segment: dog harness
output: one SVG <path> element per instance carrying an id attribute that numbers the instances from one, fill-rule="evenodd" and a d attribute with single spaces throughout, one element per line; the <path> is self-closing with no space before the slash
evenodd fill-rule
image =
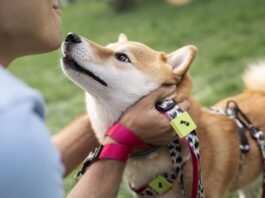
<path id="1" fill-rule="evenodd" d="M 181 152 L 181 148 L 180 141 L 186 144 L 189 148 L 192 157 L 193 171 L 192 198 L 203 198 L 203 194 L 202 179 L 200 168 L 200 163 L 199 142 L 195 130 L 196 126 L 192 120 L 187 112 L 183 112 L 177 104 L 172 100 L 167 100 L 157 104 L 156 107 L 159 111 L 167 116 L 173 128 L 177 133 L 176 137 L 172 140 L 168 146 L 169 152 L 171 157 L 171 161 L 173 165 L 173 171 L 159 175 L 154 178 L 147 184 L 137 189 L 131 188 L 138 196 L 143 197 L 153 197 L 158 196 L 164 194 L 169 191 L 172 187 L 176 178 L 181 190 L 185 197 L 184 184 L 183 169 L 185 162 L 182 156 Z"/>
<path id="2" fill-rule="evenodd" d="M 251 136 L 256 142 L 259 148 L 261 154 L 263 165 L 263 179 L 262 188 L 263 186 L 262 194 L 262 198 L 265 198 L 265 143 L 264 134 L 259 128 L 255 127 L 248 117 L 247 117 L 245 113 L 243 113 L 236 102 L 232 100 L 231 100 L 227 102 L 227 103 L 225 111 L 217 109 L 212 108 L 212 109 L 215 113 L 225 115 L 235 119 L 236 122 L 239 129 L 240 142 L 240 152 L 241 150 L 240 159 L 240 165 L 239 170 L 241 170 L 243 161 L 249 150 L 250 149 L 247 137 L 245 133 L 247 131 L 249 132 Z"/>

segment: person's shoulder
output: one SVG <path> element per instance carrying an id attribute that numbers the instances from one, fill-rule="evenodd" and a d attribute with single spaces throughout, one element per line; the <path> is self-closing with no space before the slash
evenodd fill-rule
<path id="1" fill-rule="evenodd" d="M 0 69 L 0 93 L 0 133 L 1 131 L 0 146 L 1 166 L 0 173 L 1 177 L 0 186 L 1 197 L 11 197 L 44 198 L 49 197 L 53 198 L 62 197 L 62 182 L 63 168 L 60 161 L 60 156 L 51 141 L 48 129 L 43 119 L 43 107 L 42 100 L 38 93 L 35 92 L 22 82 L 6 71 Z"/>
<path id="2" fill-rule="evenodd" d="M 1 177 L 0 186 L 1 197 L 10 197 L 45 198 L 49 197 L 52 198 L 56 198 L 63 197 L 62 185 L 63 179 L 63 167 L 60 161 L 60 155 L 51 141 L 48 129 L 39 117 L 26 110 L 20 111 L 20 108 L 28 108 L 23 106 L 16 108 L 14 112 L 10 111 L 3 113 L 6 115 L 0 114 L 0 129 L 1 133 L 0 144 L 1 167 L 0 172 Z"/>
<path id="3" fill-rule="evenodd" d="M 26 110 L 20 111 L 20 108 L 28 108 L 23 105 L 14 110 L 14 112 L 10 111 L 3 113 L 6 115 L 0 114 L 0 129 L 1 133 L 0 144 L 1 167 L 0 172 L 1 177 L 0 186 L 1 197 L 7 197 L 48 198 L 46 197 L 55 198 L 63 197 L 63 191 L 62 187 L 63 179 L 63 167 L 60 161 L 60 156 L 54 145 L 51 142 L 48 130 L 45 125 L 37 116 Z"/>
<path id="4" fill-rule="evenodd" d="M 2 67 L 0 66 L 0 98 L 0 113 L 12 110 L 12 109 L 29 102 L 33 104 L 34 109 L 38 115 L 44 118 L 44 104 L 42 95 L 36 90 L 31 88 L 22 81 L 17 78 L 9 72 Z"/>

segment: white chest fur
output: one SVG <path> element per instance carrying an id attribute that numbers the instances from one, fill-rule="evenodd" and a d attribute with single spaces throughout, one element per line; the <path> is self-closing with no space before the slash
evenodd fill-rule
<path id="1" fill-rule="evenodd" d="M 172 166 L 169 154 L 167 148 L 163 148 L 147 158 L 143 157 L 129 159 L 126 167 L 125 174 L 126 179 L 130 182 L 131 186 L 137 188 L 145 184 L 151 180 L 155 176 L 162 173 L 172 170 Z M 103 142 L 105 134 L 105 132 L 113 123 L 117 121 L 125 109 L 129 108 L 131 101 L 127 98 L 123 101 L 114 101 L 110 98 L 107 103 L 99 99 L 96 100 L 95 98 L 88 94 L 86 94 L 87 110 L 91 120 L 92 126 L 95 131 L 96 135 L 100 142 Z"/>

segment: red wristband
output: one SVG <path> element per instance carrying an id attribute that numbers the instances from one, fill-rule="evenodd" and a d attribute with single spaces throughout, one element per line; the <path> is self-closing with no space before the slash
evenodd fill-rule
<path id="1" fill-rule="evenodd" d="M 107 131 L 106 135 L 110 137 L 121 144 L 127 145 L 128 146 L 134 149 L 134 148 L 143 149 L 149 148 L 150 147 L 141 140 L 141 139 L 120 123 L 116 123 Z"/>
<path id="2" fill-rule="evenodd" d="M 98 158 L 99 159 L 106 159 L 117 160 L 122 162 L 126 162 L 130 155 L 133 149 L 131 147 L 121 144 L 105 144 L 102 149 Z"/>

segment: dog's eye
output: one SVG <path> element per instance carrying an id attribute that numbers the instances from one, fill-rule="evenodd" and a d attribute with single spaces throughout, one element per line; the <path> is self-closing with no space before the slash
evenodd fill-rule
<path id="1" fill-rule="evenodd" d="M 120 53 L 116 53 L 115 55 L 116 59 L 122 62 L 126 62 L 131 63 L 130 59 L 129 58 L 126 54 Z"/>

